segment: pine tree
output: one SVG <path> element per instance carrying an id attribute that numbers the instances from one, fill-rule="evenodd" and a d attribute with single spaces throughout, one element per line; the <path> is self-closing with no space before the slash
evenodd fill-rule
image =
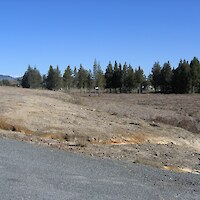
<path id="1" fill-rule="evenodd" d="M 155 62 L 155 65 L 154 63 L 151 73 L 152 71 L 152 77 L 151 81 L 153 86 L 156 92 L 158 89 L 159 86 L 160 88 L 161 80 L 161 68 L 159 62 Z"/>
<path id="2" fill-rule="evenodd" d="M 91 92 L 91 90 L 93 86 L 93 79 L 91 70 L 89 70 L 87 74 L 87 80 L 86 78 L 87 83 L 87 87 L 89 91 L 90 94 Z"/>
<path id="3" fill-rule="evenodd" d="M 120 62 L 119 65 L 119 84 L 118 82 L 119 86 L 120 94 L 122 91 L 122 87 L 123 75 L 122 66 Z"/>
<path id="4" fill-rule="evenodd" d="M 106 69 L 105 76 L 106 86 L 105 87 L 110 90 L 110 94 L 113 87 L 113 67 L 110 61 Z"/>
<path id="5" fill-rule="evenodd" d="M 98 86 L 99 90 L 100 93 L 100 90 L 103 90 L 105 86 L 105 77 L 102 70 L 101 69 L 100 63 L 99 62 L 97 66 L 96 77 L 96 86 Z"/>
<path id="6" fill-rule="evenodd" d="M 122 75 L 122 88 L 124 92 L 127 92 L 128 88 L 128 84 L 127 80 L 128 74 L 128 68 L 126 62 L 125 62 L 123 66 Z"/>
<path id="7" fill-rule="evenodd" d="M 55 89 L 60 89 L 62 86 L 62 78 L 61 73 L 59 69 L 58 64 L 54 70 L 55 72 L 55 81 L 56 79 L 55 83 L 56 81 Z"/>
<path id="8" fill-rule="evenodd" d="M 164 63 L 163 68 L 161 70 L 161 92 L 166 93 L 171 93 L 172 91 L 172 84 L 173 76 L 173 72 L 171 68 L 171 66 L 169 62 L 169 61 L 166 63 Z"/>
<path id="9" fill-rule="evenodd" d="M 46 85 L 47 89 L 51 90 L 55 89 L 56 84 L 55 73 L 55 72 L 52 66 L 50 65 L 47 76 L 46 81 Z"/>
<path id="10" fill-rule="evenodd" d="M 76 88 L 78 83 L 77 82 L 77 69 L 75 65 L 73 72 L 72 78 L 73 78 L 72 84 L 73 88 Z"/>
<path id="11" fill-rule="evenodd" d="M 81 92 L 84 88 L 87 88 L 87 72 L 83 67 L 81 64 L 78 72 L 77 75 L 77 86 L 80 90 L 81 88 Z"/>
<path id="12" fill-rule="evenodd" d="M 131 93 L 132 89 L 136 86 L 135 79 L 135 74 L 132 66 L 130 64 L 127 70 L 127 77 L 126 82 L 128 91 Z"/>
<path id="13" fill-rule="evenodd" d="M 94 87 L 97 87 L 98 85 L 97 81 L 98 71 L 98 66 L 96 58 L 94 61 L 93 68 L 93 75 L 94 83 Z"/>
<path id="14" fill-rule="evenodd" d="M 46 85 L 47 89 L 52 90 L 60 89 L 62 84 L 61 74 L 58 65 L 55 69 L 50 65 L 48 72 L 47 78 L 46 81 Z"/>
<path id="15" fill-rule="evenodd" d="M 199 60 L 195 57 L 194 57 L 190 64 L 191 74 L 192 90 L 193 93 L 198 92 L 196 91 L 200 90 L 200 64 Z"/>
<path id="16" fill-rule="evenodd" d="M 46 84 L 47 82 L 47 77 L 48 76 L 44 75 L 42 77 L 42 86 L 43 88 L 47 88 Z"/>
<path id="17" fill-rule="evenodd" d="M 24 73 L 22 80 L 22 87 L 25 88 L 30 88 L 29 78 L 27 77 L 29 77 L 28 70 Z"/>
<path id="18" fill-rule="evenodd" d="M 144 73 L 140 66 L 139 66 L 137 70 L 135 72 L 135 78 L 136 84 L 138 88 L 138 93 L 142 93 L 142 84 L 144 80 Z"/>
<path id="19" fill-rule="evenodd" d="M 25 88 L 37 88 L 41 87 L 42 79 L 42 78 L 39 71 L 36 67 L 33 68 L 29 65 L 27 70 L 23 76 L 22 81 L 22 87 Z"/>
<path id="20" fill-rule="evenodd" d="M 115 60 L 114 69 L 113 76 L 113 80 L 112 81 L 113 87 L 115 90 L 116 93 L 117 91 L 117 89 L 121 87 L 121 74 L 120 69 L 117 62 Z"/>
<path id="21" fill-rule="evenodd" d="M 72 78 L 72 72 L 70 67 L 69 64 L 65 71 L 63 75 L 63 85 L 66 90 L 70 90 L 71 88 L 73 79 Z"/>
<path id="22" fill-rule="evenodd" d="M 172 80 L 172 92 L 175 93 L 179 93 L 179 90 L 178 86 L 180 85 L 178 76 L 179 76 L 178 68 L 175 69 L 174 67 L 172 70 L 173 75 Z M 179 61 L 182 62 L 182 61 L 183 60 Z"/>
<path id="23" fill-rule="evenodd" d="M 102 91 L 105 87 L 105 78 L 104 74 L 102 70 L 100 70 L 98 71 L 97 80 L 97 84 L 99 89 L 99 93 L 101 89 Z"/>
<path id="24" fill-rule="evenodd" d="M 31 88 L 37 88 L 41 87 L 42 79 L 41 75 L 39 71 L 35 66 L 34 69 L 33 68 L 31 75 L 32 73 L 30 83 Z"/>
<path id="25" fill-rule="evenodd" d="M 175 70 L 174 75 L 175 85 L 176 87 L 175 92 L 178 93 L 189 93 L 191 89 L 191 82 L 190 71 L 190 67 L 187 61 L 185 59 L 182 63 L 182 59 L 179 63 L 179 65 L 177 69 Z"/>

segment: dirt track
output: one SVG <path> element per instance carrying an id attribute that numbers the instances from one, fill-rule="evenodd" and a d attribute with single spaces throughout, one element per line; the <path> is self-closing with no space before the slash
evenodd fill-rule
<path id="1" fill-rule="evenodd" d="M 106 94 L 99 96 L 93 94 L 89 97 L 87 94 L 79 95 L 68 95 L 62 92 L 35 90 L 5 87 L 0 87 L 0 133 L 4 136 L 51 146 L 81 153 L 90 154 L 91 156 L 108 157 L 116 159 L 123 159 L 167 169 L 183 172 L 183 171 L 196 173 L 200 172 L 200 105 L 200 95 L 165 95 L 145 94 L 141 95 L 133 94 Z"/>

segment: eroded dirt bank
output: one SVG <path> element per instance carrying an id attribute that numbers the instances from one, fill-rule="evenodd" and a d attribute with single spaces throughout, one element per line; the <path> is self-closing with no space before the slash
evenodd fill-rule
<path id="1" fill-rule="evenodd" d="M 200 95 L 162 95 L 148 94 L 140 95 L 134 94 L 112 95 L 106 94 L 99 97 L 94 94 L 90 96 L 84 94 L 80 96 L 69 95 L 62 92 L 53 91 L 31 90 L 16 88 L 4 87 L 0 87 L 0 132 L 2 136 L 13 138 L 64 149 L 71 151 L 88 154 L 92 156 L 105 157 L 128 160 L 175 171 L 200 173 L 200 124 L 200 112 L 198 108 L 200 107 Z"/>

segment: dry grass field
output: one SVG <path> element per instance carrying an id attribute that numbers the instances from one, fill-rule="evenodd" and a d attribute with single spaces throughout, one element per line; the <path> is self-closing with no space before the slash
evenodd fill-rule
<path id="1" fill-rule="evenodd" d="M 0 87 L 0 133 L 2 137 L 7 137 L 35 143 L 40 145 L 44 145 L 93 156 L 127 160 L 136 163 L 140 163 L 166 169 L 182 172 L 200 173 L 200 95 L 173 95 L 151 94 L 102 94 L 99 96 L 96 94 L 69 94 L 59 91 L 33 90 L 19 88 L 5 87 Z"/>

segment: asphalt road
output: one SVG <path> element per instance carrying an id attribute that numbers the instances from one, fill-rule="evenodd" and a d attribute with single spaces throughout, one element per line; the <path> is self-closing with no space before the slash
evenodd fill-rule
<path id="1" fill-rule="evenodd" d="M 200 200 L 200 175 L 188 174 L 179 174 L 152 168 L 132 163 L 102 159 L 92 158 L 67 152 L 34 145 L 26 143 L 0 138 L 0 199 L 5 200 L 24 200 L 29 199 L 33 200 L 37 199 L 54 200 L 78 199 L 107 200 L 113 199 L 114 200 L 136 199 L 143 200 L 147 199 L 156 200 L 165 200 L 186 199 L 191 200 L 196 199 Z"/>

